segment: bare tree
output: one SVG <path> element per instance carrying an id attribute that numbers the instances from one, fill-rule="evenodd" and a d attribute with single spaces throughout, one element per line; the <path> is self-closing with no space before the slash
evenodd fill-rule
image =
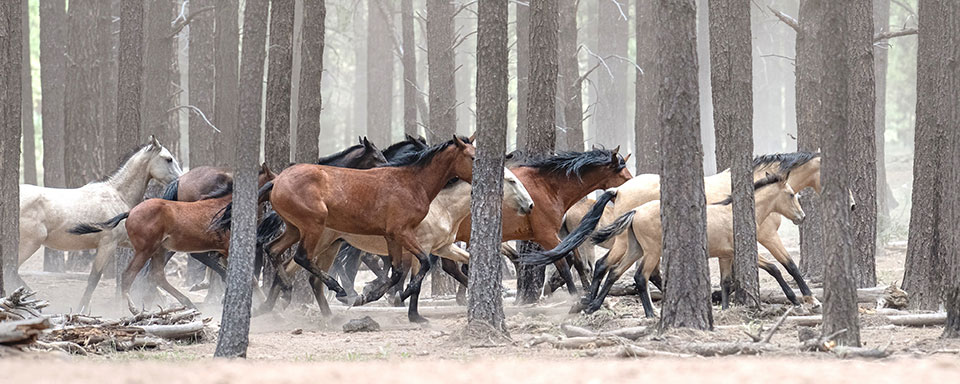
<path id="1" fill-rule="evenodd" d="M 723 169 L 717 167 L 715 131 L 713 118 L 714 116 L 712 99 L 710 38 L 710 9 L 708 0 L 696 0 L 697 12 L 697 42 L 699 95 L 701 140 L 704 150 L 704 172 L 712 174 Z"/>
<path id="2" fill-rule="evenodd" d="M 30 55 L 29 10 L 28 1 L 21 1 L 22 44 L 21 45 L 23 62 L 21 68 L 22 94 L 22 141 L 23 179 L 26 184 L 37 184 L 36 154 L 35 139 L 35 129 L 33 115 L 33 94 Z"/>
<path id="3" fill-rule="evenodd" d="M 574 151 L 582 151 L 584 147 L 582 89 L 582 83 L 579 66 L 578 51 L 577 12 L 580 0 L 560 0 L 559 40 L 558 44 L 559 66 L 558 91 L 558 98 L 561 102 L 563 122 L 561 129 L 563 133 L 557 144 L 562 148 Z"/>
<path id="4" fill-rule="evenodd" d="M 507 126 L 508 100 L 508 39 L 507 32 L 508 0 L 486 0 L 479 3 L 477 63 L 478 148 L 474 171 L 471 213 L 475 219 L 472 223 L 470 251 L 471 255 L 468 308 L 468 327 L 480 327 L 506 333 L 502 294 L 502 272 L 499 251 L 502 234 L 502 213 L 501 204 L 503 196 L 502 177 Z"/>
<path id="5" fill-rule="evenodd" d="M 403 87 L 404 96 L 403 99 L 403 119 L 404 133 L 416 137 L 419 130 L 417 118 L 417 100 L 419 99 L 418 90 L 416 55 L 416 45 L 413 18 L 413 0 L 401 0 L 402 55 L 403 75 L 404 82 Z M 387 143 L 381 143 L 381 145 L 387 145 Z"/>
<path id="6" fill-rule="evenodd" d="M 142 85 L 141 81 L 143 68 L 143 23 L 144 11 L 142 2 L 136 1 L 127 1 L 122 3 L 120 25 L 118 68 L 117 113 L 117 126 L 123 128 L 117 130 L 118 154 L 122 155 L 138 146 L 141 139 L 141 126 L 140 103 Z M 118 163 L 123 159 L 117 158 Z"/>
<path id="7" fill-rule="evenodd" d="M 613 147 L 630 142 L 630 133 L 626 125 L 626 101 L 628 69 L 630 64 L 626 61 L 629 35 L 628 1 L 598 0 L 598 30 L 596 48 L 597 61 L 604 60 L 601 64 L 604 68 L 596 78 L 597 102 L 591 126 L 596 128 L 592 129 L 593 141 L 604 146 Z"/>
<path id="8" fill-rule="evenodd" d="M 752 121 L 753 117 L 750 0 L 716 0 L 709 2 L 709 24 L 713 109 L 716 134 L 716 156 L 718 169 L 731 168 L 733 207 L 734 253 L 733 276 L 738 285 L 734 299 L 739 305 L 759 305 L 759 287 L 757 261 L 756 219 L 754 205 L 753 174 L 752 158 L 753 150 L 753 136 Z M 730 281 L 720 284 L 732 285 Z"/>
<path id="9" fill-rule="evenodd" d="M 314 162 L 319 156 L 318 142 L 321 129 L 320 124 L 320 118 L 322 102 L 321 91 L 321 79 L 323 70 L 324 32 L 326 15 L 325 0 L 307 1 L 303 3 L 303 17 L 301 47 L 301 64 L 299 88 L 297 132 L 297 145 L 294 158 L 296 162 Z"/>
<path id="10" fill-rule="evenodd" d="M 886 106 L 886 93 L 887 85 L 886 78 L 888 67 L 890 45 L 882 42 L 874 47 L 875 78 L 876 86 L 876 104 L 875 113 L 876 135 L 877 181 L 878 231 L 882 231 L 883 227 L 888 224 L 890 211 L 897 203 L 887 180 L 885 156 Z M 889 32 L 891 0 L 875 0 L 874 7 L 874 33 L 880 33 Z"/>
<path id="11" fill-rule="evenodd" d="M 528 126 L 527 122 L 530 68 L 530 49 L 529 45 L 530 25 L 530 11 L 529 2 L 514 1 L 516 20 L 516 25 L 515 29 L 516 37 L 516 72 L 517 94 L 516 141 L 516 148 L 525 148 L 528 135 L 526 132 Z"/>
<path id="12" fill-rule="evenodd" d="M 662 157 L 661 170 L 661 218 L 663 234 L 663 252 L 666 280 L 670 283 L 665 289 L 660 324 L 661 330 L 678 327 L 701 329 L 713 329 L 713 319 L 710 298 L 710 284 L 706 255 L 706 220 L 699 118 L 696 37 L 696 8 L 693 0 L 657 0 L 657 23 L 671 28 L 659 28 L 656 35 L 658 63 L 660 78 L 659 95 L 660 99 L 659 116 L 661 131 L 660 149 Z"/>
<path id="13" fill-rule="evenodd" d="M 65 151 L 65 163 L 72 164 L 67 171 L 67 187 L 79 187 L 101 176 L 102 166 L 98 161 L 97 143 L 102 137 L 102 128 L 100 122 L 100 74 L 98 62 L 97 35 L 97 20 L 98 12 L 96 0 L 79 0 L 70 3 L 69 12 L 70 43 L 68 49 L 67 69 L 69 74 L 66 79 L 65 98 L 65 139 L 76 150 Z"/>
<path id="14" fill-rule="evenodd" d="M 656 9 L 658 0 L 636 0 L 636 41 L 637 63 L 640 68 L 636 72 L 636 106 L 634 126 L 636 170 L 636 174 L 651 173 L 658 173 L 660 169 L 659 140 L 660 131 L 658 114 L 659 102 L 658 96 L 659 90 L 659 83 L 657 63 L 657 36 Z"/>
<path id="15" fill-rule="evenodd" d="M 822 151 L 823 219 L 824 246 L 828 251 L 825 262 L 824 281 L 823 335 L 830 335 L 843 330 L 835 339 L 843 345 L 859 346 L 860 338 L 854 263 L 848 192 L 848 165 L 851 126 L 856 125 L 849 114 L 851 109 L 849 97 L 852 86 L 854 62 L 849 55 L 856 39 L 852 37 L 851 19 L 855 8 L 854 1 L 846 2 L 823 1 L 821 5 L 823 12 L 822 37 L 819 42 L 825 68 L 829 68 L 823 75 L 821 89 L 821 101 L 823 105 L 822 127 L 831 127 L 822 131 Z"/>
<path id="16" fill-rule="evenodd" d="M 367 9 L 368 15 L 367 32 L 367 60 L 366 64 L 367 88 L 366 96 L 367 110 L 367 134 L 370 140 L 384 146 L 392 142 L 392 116 L 394 73 L 394 63 L 395 57 L 393 48 L 392 23 L 392 9 L 390 2 L 382 0 L 373 0 L 368 3 Z"/>
<path id="17" fill-rule="evenodd" d="M 2 173 L 0 188 L 0 216 L 3 222 L 0 226 L 0 296 L 4 293 L 4 281 L 11 282 L 21 281 L 16 275 L 17 271 L 19 238 L 19 172 L 21 136 L 21 72 L 22 60 L 21 19 L 22 13 L 21 2 L 26 3 L 26 0 L 0 2 L 0 125 L 3 131 L 0 135 L 0 169 Z"/>
<path id="18" fill-rule="evenodd" d="M 457 124 L 456 109 L 457 102 L 456 98 L 454 22 L 455 5 L 447 0 L 426 0 L 427 16 L 427 55 L 429 82 L 429 113 L 428 140 L 432 143 L 446 142 L 456 131 Z"/>
<path id="19" fill-rule="evenodd" d="M 244 12 L 242 62 L 240 70 L 241 78 L 239 113 L 240 123 L 238 132 L 243 138 L 235 149 L 237 158 L 233 203 L 234 209 L 231 231 L 231 256 L 228 268 L 226 293 L 223 303 L 223 314 L 215 357 L 245 357 L 248 343 L 252 289 L 250 282 L 253 271 L 254 252 L 256 239 L 256 211 L 260 129 L 266 36 L 268 12 L 268 0 L 247 0 Z"/>
<path id="20" fill-rule="evenodd" d="M 43 146 L 43 182 L 46 187 L 65 187 L 64 160 L 64 109 L 66 41 L 64 31 L 66 27 L 66 9 L 64 0 L 48 0 L 39 3 L 40 29 L 41 97 L 43 101 L 41 105 Z M 44 261 L 44 272 L 64 272 L 64 253 L 45 246 Z"/>
<path id="21" fill-rule="evenodd" d="M 143 93 L 141 101 L 142 125 L 142 135 L 155 135 L 173 154 L 178 154 L 179 142 L 179 130 L 174 109 L 177 97 L 177 77 L 174 71 L 176 60 L 174 40 L 170 38 L 170 21 L 180 12 L 176 0 L 155 0 L 145 2 L 144 15 L 144 48 Z"/>
<path id="22" fill-rule="evenodd" d="M 105 176 L 115 168 L 114 162 L 117 157 L 117 128 L 116 124 L 117 100 L 117 45 L 118 37 L 115 31 L 113 21 L 116 15 L 115 3 L 119 6 L 119 1 L 109 0 L 99 0 L 97 4 L 98 64 L 99 70 L 100 111 L 101 137 L 96 142 L 98 161 L 101 167 L 101 175 Z"/>
<path id="23" fill-rule="evenodd" d="M 213 117 L 214 107 L 214 96 L 216 67 L 210 64 L 215 62 L 215 14 L 207 13 L 192 20 L 189 26 L 189 44 L 188 48 L 189 100 L 191 105 L 199 109 L 208 119 Z M 203 117 L 194 111 L 189 118 L 189 163 L 191 168 L 203 165 L 212 165 L 216 163 L 215 154 L 219 145 L 215 131 L 207 123 Z M 191 9 L 198 10 L 213 5 L 216 0 L 191 0 L 190 5 Z"/>
<path id="24" fill-rule="evenodd" d="M 238 117 L 236 112 L 238 108 L 238 63 L 239 57 L 238 0 L 216 0 L 215 43 L 215 88 L 213 122 L 221 131 L 217 135 L 216 165 L 235 165 L 235 149 L 238 142 L 237 135 Z"/>
<path id="25" fill-rule="evenodd" d="M 267 87 L 266 98 L 265 155 L 266 162 L 273 170 L 278 172 L 287 166 L 291 158 L 290 143 L 290 126 L 293 37 L 293 30 L 295 15 L 295 0 L 271 0 L 270 9 L 269 54 Z"/>

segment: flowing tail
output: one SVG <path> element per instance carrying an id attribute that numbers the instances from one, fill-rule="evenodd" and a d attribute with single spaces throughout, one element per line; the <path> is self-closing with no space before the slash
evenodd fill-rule
<path id="1" fill-rule="evenodd" d="M 232 216 L 232 200 L 214 216 L 209 227 L 211 230 L 219 233 L 223 233 L 229 230 L 231 226 Z M 269 200 L 270 192 L 273 188 L 273 181 L 264 184 L 258 191 L 258 205 L 263 203 Z"/>
<path id="2" fill-rule="evenodd" d="M 628 227 L 637 211 L 635 210 L 631 210 L 618 218 L 610 225 L 600 229 L 592 237 L 593 244 L 600 244 L 621 233 Z"/>
<path id="3" fill-rule="evenodd" d="M 553 249 L 545 251 L 536 251 L 520 255 L 520 263 L 528 265 L 544 265 L 549 264 L 561 259 L 582 244 L 589 236 L 597 226 L 606 206 L 616 195 L 616 189 L 611 189 L 601 195 L 581 221 L 580 225 L 557 246 Z"/>
<path id="4" fill-rule="evenodd" d="M 264 216 L 257 229 L 257 243 L 266 244 L 278 236 L 284 224 L 283 221 L 277 213 L 273 211 Z"/>
<path id="5" fill-rule="evenodd" d="M 165 200 L 178 201 L 178 194 L 179 178 L 169 183 L 164 192 L 161 198 Z"/>
<path id="6" fill-rule="evenodd" d="M 274 185 L 273 181 L 269 181 L 264 184 L 258 191 L 258 205 L 268 201 L 270 197 L 270 193 L 273 189 Z"/>
<path id="7" fill-rule="evenodd" d="M 103 230 L 115 228 L 122 221 L 129 217 L 129 212 L 124 212 L 107 221 L 100 223 L 90 224 L 82 223 L 67 231 L 72 234 L 79 235 L 102 232 Z"/>

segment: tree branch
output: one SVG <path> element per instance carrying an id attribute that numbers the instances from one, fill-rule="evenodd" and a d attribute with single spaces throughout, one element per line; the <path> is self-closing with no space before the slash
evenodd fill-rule
<path id="1" fill-rule="evenodd" d="M 167 113 L 169 113 L 179 109 L 187 109 L 199 115 L 203 119 L 205 123 L 219 133 L 221 132 L 206 116 L 198 107 L 191 105 L 180 105 L 167 110 Z"/>
<path id="2" fill-rule="evenodd" d="M 799 22 L 795 19 L 775 9 L 772 6 L 768 6 L 769 10 L 784 23 L 789 26 L 797 32 L 800 32 L 800 27 Z"/>
<path id="3" fill-rule="evenodd" d="M 911 28 L 909 29 L 905 29 L 898 31 L 892 31 L 882 32 L 875 35 L 874 39 L 874 43 L 880 42 L 886 40 L 893 38 L 905 36 L 918 34 L 918 28 Z"/>
<path id="4" fill-rule="evenodd" d="M 213 6 L 208 6 L 191 13 L 184 18 L 179 16 L 175 21 L 172 32 L 166 37 L 169 39 L 173 38 L 182 31 L 183 28 L 193 21 L 193 19 L 199 16 L 203 13 L 214 10 L 217 7 Z"/>

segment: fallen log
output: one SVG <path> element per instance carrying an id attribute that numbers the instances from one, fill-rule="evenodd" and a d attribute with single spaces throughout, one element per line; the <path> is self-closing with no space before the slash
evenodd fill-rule
<path id="1" fill-rule="evenodd" d="M 696 355 L 654 350 L 644 348 L 634 345 L 626 344 L 617 355 L 618 357 L 635 358 L 657 357 L 680 358 L 686 358 L 695 357 Z"/>
<path id="2" fill-rule="evenodd" d="M 197 320 L 192 322 L 183 324 L 161 325 L 151 325 L 137 326 L 137 328 L 143 329 L 147 334 L 165 339 L 169 339 L 174 340 L 194 337 L 202 331 L 204 327 L 204 322 L 200 320 Z"/>
<path id="3" fill-rule="evenodd" d="M 930 314 L 918 314 L 896 315 L 877 315 L 884 318 L 893 325 L 898 326 L 932 326 L 945 324 L 946 320 L 946 313 L 932 313 Z M 822 315 L 812 315 L 808 316 L 791 316 L 786 319 L 797 326 L 816 326 L 822 324 Z"/>
<path id="4" fill-rule="evenodd" d="M 647 327 L 630 327 L 609 331 L 596 332 L 585 328 L 567 324 L 561 325 L 561 329 L 567 337 L 618 337 L 633 341 L 652 333 L 652 330 Z"/>
<path id="5" fill-rule="evenodd" d="M 876 359 L 888 357 L 891 353 L 885 349 L 883 350 L 872 348 L 853 347 L 841 346 L 835 346 L 829 350 L 832 353 L 843 359 L 850 358 L 859 358 Z"/>
<path id="6" fill-rule="evenodd" d="M 682 349 L 684 352 L 705 357 L 724 356 L 739 355 L 758 355 L 765 352 L 773 351 L 777 349 L 766 343 L 760 342 L 750 342 L 746 343 L 734 342 L 713 342 L 711 343 L 692 343 L 685 345 Z"/>
<path id="7" fill-rule="evenodd" d="M 29 344 L 34 342 L 43 330 L 50 328 L 51 324 L 47 318 L 34 318 L 33 319 L 10 321 L 0 323 L 0 344 L 10 345 Z"/>
<path id="8" fill-rule="evenodd" d="M 875 304 L 877 300 L 883 298 L 888 287 L 879 286 L 870 288 L 862 288 L 857 290 L 857 302 Z M 760 293 L 760 300 L 765 303 L 780 304 L 791 304 L 786 297 L 781 289 L 763 289 Z M 823 288 L 814 288 L 812 291 L 813 295 L 819 300 L 824 300 Z M 798 298 L 803 295 L 797 290 L 793 291 Z"/>
<path id="9" fill-rule="evenodd" d="M 564 349 L 589 349 L 613 346 L 618 345 L 625 344 L 627 340 L 609 336 L 601 337 L 574 337 L 562 338 L 552 335 L 544 334 L 530 340 L 525 346 L 530 347 L 535 346 L 540 344 L 547 343 L 557 348 Z"/>

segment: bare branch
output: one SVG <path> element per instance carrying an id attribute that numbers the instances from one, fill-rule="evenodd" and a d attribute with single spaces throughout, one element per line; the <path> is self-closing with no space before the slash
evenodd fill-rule
<path id="1" fill-rule="evenodd" d="M 180 105 L 167 110 L 167 113 L 169 113 L 179 109 L 187 109 L 195 113 L 201 117 L 204 121 L 204 122 L 218 133 L 222 132 L 212 123 L 210 121 L 203 112 L 203 111 L 195 106 L 191 105 Z"/>
<path id="2" fill-rule="evenodd" d="M 176 22 L 176 20 L 182 19 L 179 17 L 175 20 L 176 24 L 173 25 L 173 31 L 166 37 L 169 39 L 176 37 L 182 30 L 186 26 L 203 13 L 214 10 L 217 7 L 213 6 L 208 6 L 191 13 L 180 21 Z"/>
<path id="3" fill-rule="evenodd" d="M 876 43 L 893 38 L 905 36 L 918 34 L 918 28 L 911 28 L 909 29 L 905 29 L 898 31 L 892 31 L 882 32 L 875 35 L 874 39 L 874 43 Z"/>
<path id="4" fill-rule="evenodd" d="M 909 13 L 910 13 L 912 17 L 917 17 L 917 13 L 908 5 L 900 1 L 896 0 L 891 0 L 892 3 L 898 5 Z"/>
<path id="5" fill-rule="evenodd" d="M 771 57 L 775 57 L 785 59 L 791 61 L 795 61 L 795 58 L 794 58 L 787 56 L 776 54 L 761 54 L 760 57 L 762 58 Z"/>
<path id="6" fill-rule="evenodd" d="M 476 30 L 473 31 L 468 33 L 468 34 L 460 36 L 458 40 L 453 43 L 452 48 L 454 50 L 460 46 L 466 39 L 473 35 L 477 34 Z"/>
<path id="7" fill-rule="evenodd" d="M 629 20 L 624 10 L 619 1 L 615 0 L 608 0 L 612 2 L 616 5 L 616 6 L 620 15 L 623 18 L 621 19 L 625 21 Z"/>
<path id="8" fill-rule="evenodd" d="M 789 26 L 797 32 L 800 32 L 800 27 L 799 23 L 796 19 L 785 14 L 775 9 L 771 6 L 768 6 L 769 10 L 784 23 Z"/>
<path id="9" fill-rule="evenodd" d="M 462 4 L 454 11 L 453 16 L 454 17 L 456 17 L 461 12 L 465 10 L 468 10 L 468 7 L 472 5 L 477 3 L 477 1 L 475 0 L 474 1 L 470 1 Z"/>
<path id="10" fill-rule="evenodd" d="M 764 338 L 763 337 L 762 343 L 767 344 L 765 343 L 770 343 L 769 342 L 775 333 L 780 327 L 789 315 L 793 312 L 794 308 L 790 306 L 775 324 Z"/>
<path id="11" fill-rule="evenodd" d="M 607 64 L 605 60 L 605 59 L 594 53 L 585 45 L 581 45 L 581 48 L 585 49 L 590 56 L 592 56 L 598 60 L 599 62 L 606 70 L 611 79 L 615 78 L 612 72 L 612 71 Z"/>

